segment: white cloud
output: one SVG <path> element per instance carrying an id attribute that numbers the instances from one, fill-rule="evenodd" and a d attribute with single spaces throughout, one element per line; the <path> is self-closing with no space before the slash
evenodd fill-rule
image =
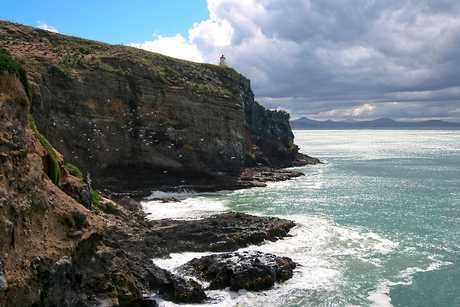
<path id="1" fill-rule="evenodd" d="M 40 24 L 36 27 L 52 32 L 57 33 L 59 32 L 54 28 L 55 27 L 49 26 L 46 24 L 40 21 L 37 21 L 37 23 Z"/>
<path id="2" fill-rule="evenodd" d="M 460 59 L 457 54 L 460 47 L 460 2 L 451 0 L 328 1 L 324 0 L 208 0 L 209 18 L 193 25 L 189 32 L 189 42 L 179 35 L 173 38 L 159 36 L 157 40 L 143 44 L 145 49 L 183 58 L 179 51 L 184 49 L 186 54 L 194 54 L 193 60 L 217 63 L 221 53 L 225 55 L 230 66 L 250 79 L 257 100 L 270 110 L 279 108 L 291 110 L 293 117 L 345 116 L 358 117 L 372 116 L 413 117 L 435 117 L 452 116 L 458 107 L 458 90 L 450 90 L 460 88 L 460 76 L 456 70 L 460 65 Z M 151 49 L 146 46 L 151 44 L 158 45 Z"/>
<path id="3" fill-rule="evenodd" d="M 203 60 L 195 45 L 188 43 L 184 37 L 178 34 L 174 37 L 168 37 L 160 35 L 153 35 L 157 38 L 153 41 L 149 41 L 139 44 L 134 43 L 128 44 L 131 46 L 162 54 L 181 59 L 197 62 L 202 62 Z"/>

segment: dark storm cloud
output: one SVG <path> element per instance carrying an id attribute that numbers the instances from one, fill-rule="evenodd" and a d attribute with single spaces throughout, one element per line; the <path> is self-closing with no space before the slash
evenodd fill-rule
<path id="1" fill-rule="evenodd" d="M 266 0 L 254 1 L 232 0 L 208 0 L 209 6 L 215 26 L 229 25 L 232 30 L 229 36 L 229 44 L 220 46 L 198 43 L 198 33 L 196 44 L 204 58 L 212 59 L 216 53 L 225 53 L 230 65 L 251 79 L 256 98 L 268 108 L 283 108 L 291 112 L 294 117 L 306 116 L 320 118 L 332 117 L 375 118 L 383 115 L 398 118 L 427 118 L 436 117 L 460 120 L 459 101 L 460 77 L 458 70 L 460 66 L 460 3 L 456 1 L 398 1 Z M 190 31 L 207 33 L 201 24 Z"/>

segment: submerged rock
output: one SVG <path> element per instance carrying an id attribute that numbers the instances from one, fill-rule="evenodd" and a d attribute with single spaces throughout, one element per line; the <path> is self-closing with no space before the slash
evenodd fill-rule
<path id="1" fill-rule="evenodd" d="M 289 257 L 280 257 L 270 254 L 254 251 L 239 253 L 227 253 L 208 256 L 193 259 L 180 268 L 185 272 L 191 274 L 210 283 L 209 290 L 229 288 L 233 291 L 244 289 L 251 291 L 269 290 L 277 282 L 282 282 L 292 277 L 296 265 Z"/>

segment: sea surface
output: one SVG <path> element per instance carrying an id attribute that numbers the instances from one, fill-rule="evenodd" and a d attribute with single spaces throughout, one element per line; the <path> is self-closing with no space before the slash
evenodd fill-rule
<path id="1" fill-rule="evenodd" d="M 295 142 L 303 153 L 320 159 L 325 164 L 296 168 L 306 175 L 291 181 L 270 183 L 267 187 L 199 194 L 191 192 L 172 194 L 153 192 L 151 197 L 174 196 L 180 199 L 179 203 L 161 203 L 147 200 L 142 204 L 151 218 L 196 218 L 222 212 L 235 211 L 258 215 L 271 215 L 294 220 L 297 226 L 291 230 L 292 237 L 247 248 L 290 257 L 299 264 L 292 279 L 275 286 L 272 290 L 254 293 L 243 291 L 237 293 L 226 290 L 206 292 L 211 299 L 204 305 L 215 306 L 448 306 L 460 306 L 460 130 L 295 130 Z M 171 259 L 153 259 L 161 267 L 172 270 L 191 259 L 205 254 L 196 253 L 173 254 Z M 177 306 L 157 297 L 161 306 Z"/>

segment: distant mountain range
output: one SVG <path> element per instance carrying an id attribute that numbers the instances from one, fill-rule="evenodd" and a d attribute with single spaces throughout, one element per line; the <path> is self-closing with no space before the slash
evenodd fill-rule
<path id="1" fill-rule="evenodd" d="M 384 118 L 368 121 L 357 121 L 350 119 L 343 121 L 334 121 L 330 120 L 324 121 L 317 121 L 303 117 L 299 119 L 290 121 L 291 128 L 295 130 L 307 130 L 338 129 L 460 129 L 460 123 L 447 122 L 439 120 L 431 120 L 416 122 L 406 122 L 396 121 L 390 118 Z"/>

